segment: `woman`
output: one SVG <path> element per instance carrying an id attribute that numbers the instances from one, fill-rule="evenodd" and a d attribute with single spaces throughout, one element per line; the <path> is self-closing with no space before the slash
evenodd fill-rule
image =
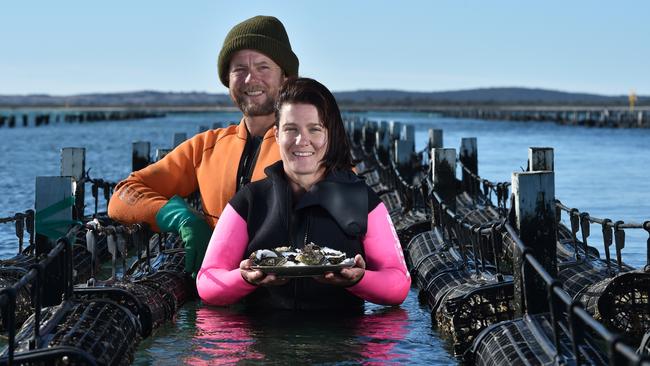
<path id="1" fill-rule="evenodd" d="M 242 299 L 247 306 L 264 309 L 361 309 L 364 300 L 387 305 L 401 304 L 410 289 L 410 277 L 405 265 L 401 248 L 385 206 L 373 191 L 352 172 L 350 145 L 345 132 L 339 109 L 333 96 L 326 87 L 314 80 L 305 78 L 288 79 L 281 89 L 276 108 L 276 123 L 274 130 L 282 160 L 266 168 L 266 179 L 249 184 L 236 194 L 223 211 L 211 239 L 200 271 L 197 277 L 197 290 L 204 303 L 215 305 L 230 305 Z M 252 269 L 251 253 L 257 250 L 289 245 L 295 248 L 301 248 L 310 242 L 345 252 L 348 257 L 354 258 L 354 266 L 313 278 L 287 279 Z"/>

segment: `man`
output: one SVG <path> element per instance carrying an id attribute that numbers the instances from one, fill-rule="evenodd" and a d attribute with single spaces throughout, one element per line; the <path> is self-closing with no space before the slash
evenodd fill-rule
<path id="1" fill-rule="evenodd" d="M 278 19 L 268 16 L 256 16 L 236 25 L 225 38 L 218 60 L 218 69 L 221 82 L 228 87 L 231 98 L 244 114 L 239 125 L 208 131 L 197 135 L 181 144 L 161 160 L 133 174 L 118 184 L 108 207 L 109 217 L 125 223 L 147 222 L 154 230 L 178 233 L 185 243 L 185 270 L 195 276 L 200 267 L 211 234 L 224 207 L 237 190 L 249 182 L 265 178 L 264 168 L 280 159 L 278 148 L 271 128 L 274 123 L 274 106 L 281 84 L 288 76 L 298 76 L 299 60 L 293 52 L 284 26 Z M 199 190 L 205 218 L 191 210 L 182 198 Z"/>

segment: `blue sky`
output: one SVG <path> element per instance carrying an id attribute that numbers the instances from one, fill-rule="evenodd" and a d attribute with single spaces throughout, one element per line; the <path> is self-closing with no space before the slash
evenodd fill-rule
<path id="1" fill-rule="evenodd" d="M 227 92 L 217 78 L 216 59 L 225 35 L 235 23 L 258 14 L 274 15 L 282 20 L 289 33 L 294 50 L 299 57 L 301 74 L 320 80 L 332 90 L 383 89 L 433 91 L 502 86 L 534 87 L 604 94 L 627 94 L 632 90 L 641 95 L 650 95 L 650 1 L 345 1 L 149 1 L 44 1 L 3 1 L 0 10 L 0 94 L 45 93 L 59 95 L 95 92 L 115 92 L 141 90 Z"/>

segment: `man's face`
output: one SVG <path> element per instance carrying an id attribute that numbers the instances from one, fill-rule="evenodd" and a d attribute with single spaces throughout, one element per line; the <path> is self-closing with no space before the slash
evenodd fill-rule
<path id="1" fill-rule="evenodd" d="M 281 85 L 285 79 L 282 69 L 270 58 L 259 52 L 247 49 L 238 51 L 231 57 L 229 72 L 229 90 L 231 98 L 234 102 L 246 116 L 260 116 L 274 114 L 274 107 L 279 91 Z"/>

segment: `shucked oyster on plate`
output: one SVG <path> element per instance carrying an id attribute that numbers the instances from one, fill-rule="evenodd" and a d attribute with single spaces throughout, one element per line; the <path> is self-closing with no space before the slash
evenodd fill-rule
<path id="1" fill-rule="evenodd" d="M 292 266 L 296 265 L 301 266 L 317 266 L 336 265 L 351 262 L 352 258 L 346 258 L 346 253 L 326 247 L 320 247 L 311 242 L 301 249 L 294 249 L 288 246 L 278 247 L 272 250 L 266 249 L 258 250 L 252 253 L 250 257 L 256 266 Z"/>
<path id="2" fill-rule="evenodd" d="M 325 256 L 319 247 L 313 243 L 309 243 L 302 248 L 299 255 L 296 258 L 297 261 L 306 265 L 322 265 L 326 263 L 326 259 Z"/>
<path id="3" fill-rule="evenodd" d="M 279 266 L 284 265 L 288 260 L 281 254 L 276 253 L 275 251 L 266 249 L 256 250 L 258 251 L 253 252 L 249 258 L 253 260 L 254 264 L 260 266 Z"/>

